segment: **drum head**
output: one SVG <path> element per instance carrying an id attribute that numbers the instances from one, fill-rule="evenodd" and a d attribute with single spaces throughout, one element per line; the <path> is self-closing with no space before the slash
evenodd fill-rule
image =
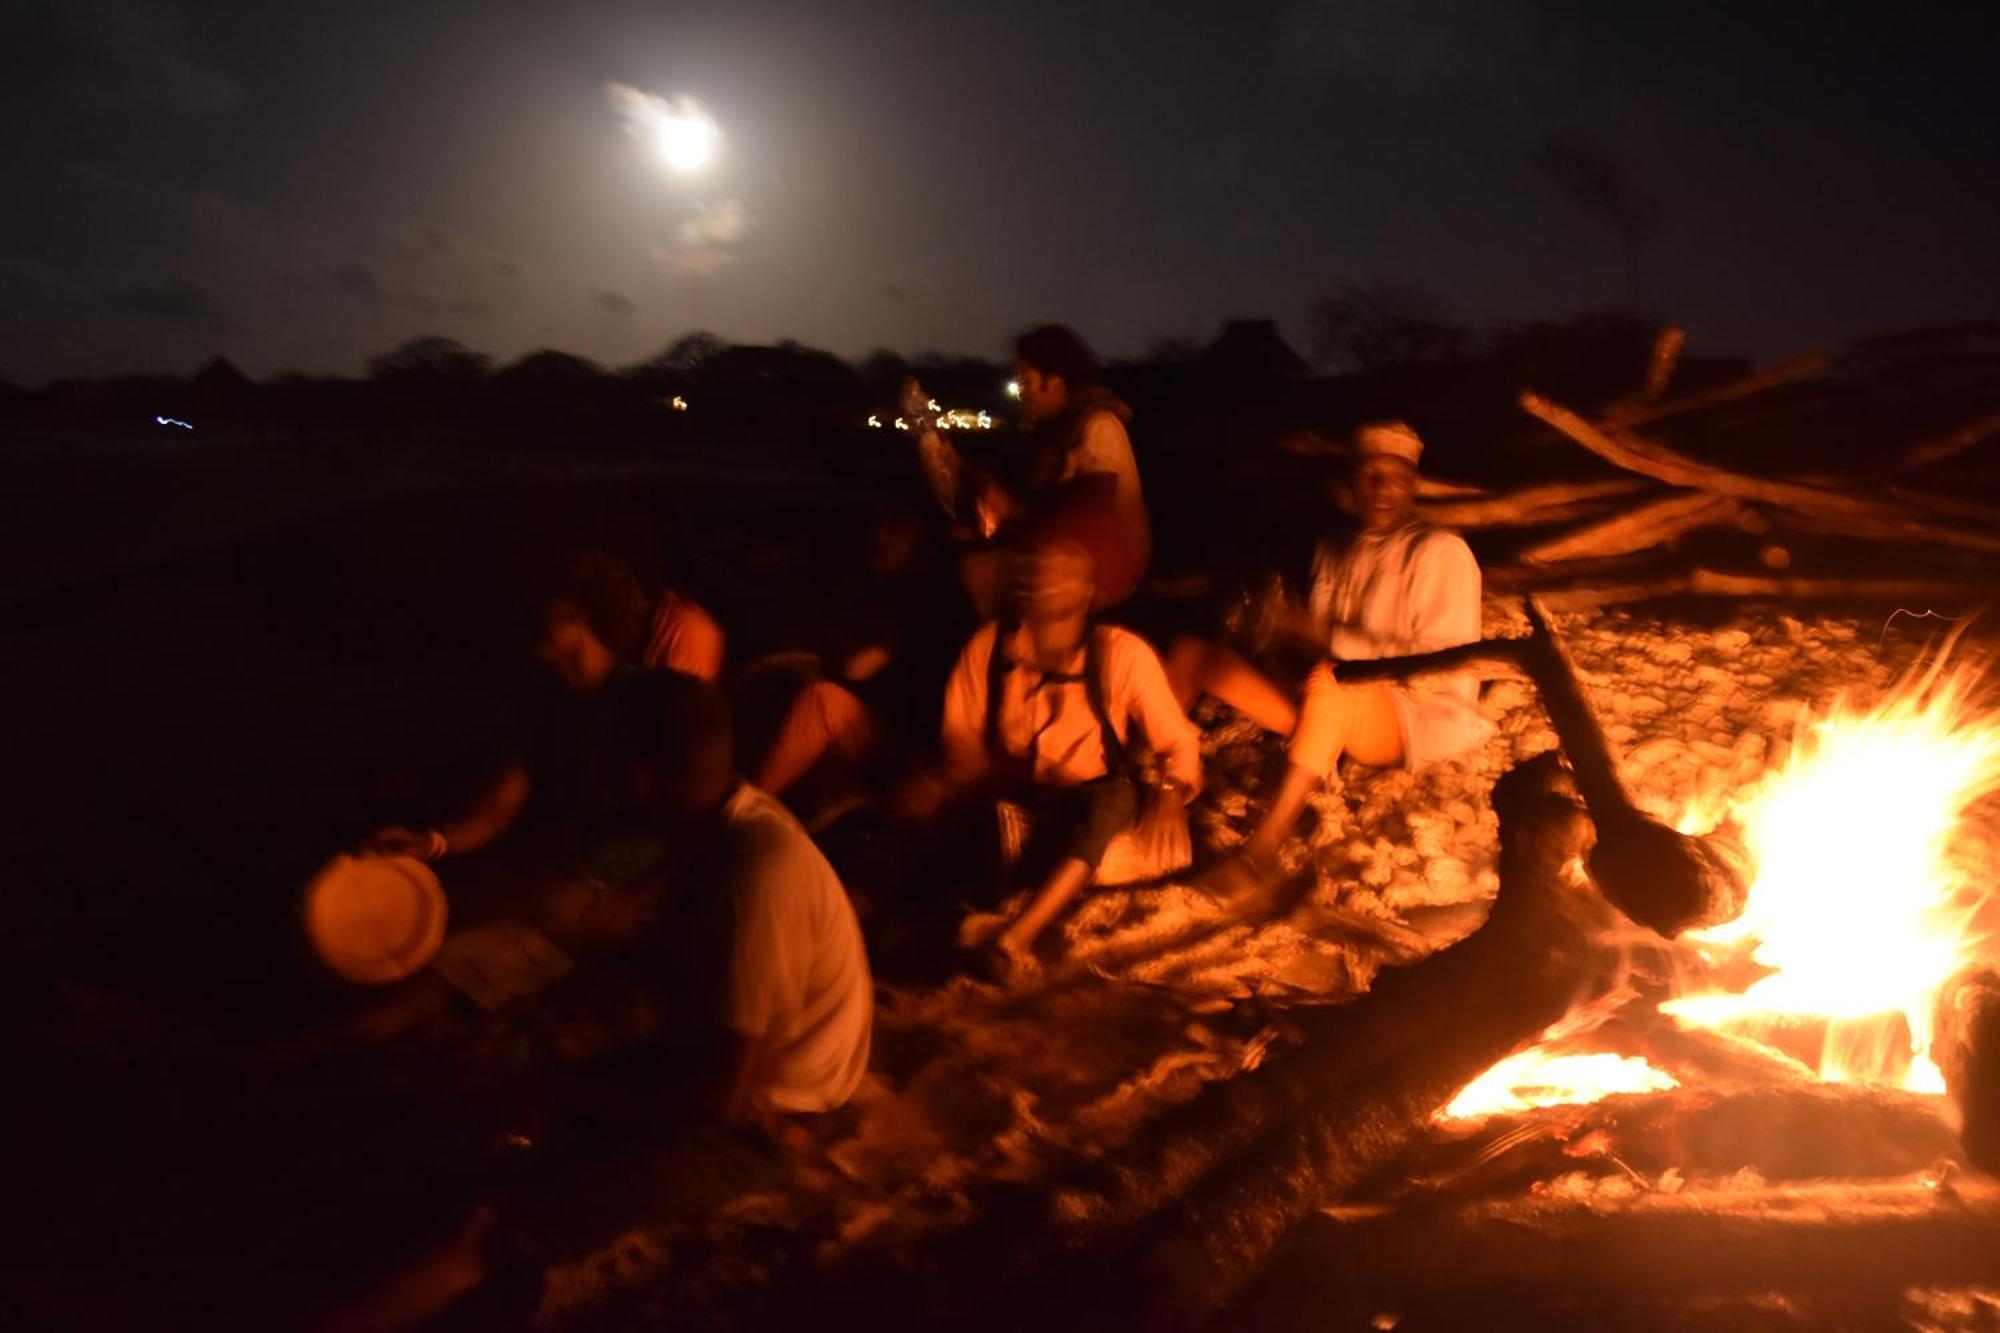
<path id="1" fill-rule="evenodd" d="M 360 984 L 387 984 L 407 978 L 426 966 L 443 942 L 447 917 L 446 899 L 437 877 L 427 865 L 410 857 L 367 857 L 343 855 L 328 863 L 307 889 L 304 911 L 305 928 L 317 956 L 340 977 Z"/>

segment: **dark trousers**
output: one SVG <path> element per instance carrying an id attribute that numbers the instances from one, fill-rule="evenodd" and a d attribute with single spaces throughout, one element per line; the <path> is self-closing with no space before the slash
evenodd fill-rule
<path id="1" fill-rule="evenodd" d="M 1138 786 L 1127 777 L 1108 776 L 1070 787 L 1036 787 L 1024 800 L 1033 815 L 1034 831 L 1023 861 L 1039 870 L 1072 858 L 1097 869 L 1112 838 L 1134 826 L 1139 810 Z"/>

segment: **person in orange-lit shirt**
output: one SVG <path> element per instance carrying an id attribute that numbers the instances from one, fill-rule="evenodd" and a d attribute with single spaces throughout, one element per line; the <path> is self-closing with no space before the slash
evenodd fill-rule
<path id="1" fill-rule="evenodd" d="M 1046 531 L 1032 539 L 1017 563 L 1018 623 L 990 622 L 969 640 L 947 685 L 941 728 L 943 766 L 936 781 L 941 793 L 977 790 L 1024 801 L 1038 811 L 1037 823 L 1062 830 L 1054 868 L 994 942 L 1002 969 L 1012 974 L 1033 970 L 1031 946 L 1039 933 L 1093 880 L 1107 844 L 1139 820 L 1140 789 L 1132 753 L 1142 736 L 1157 754 L 1163 782 L 1147 818 L 1158 826 L 1181 818 L 1183 801 L 1200 790 L 1199 736 L 1174 698 L 1156 654 L 1139 635 L 1091 620 L 1096 565 L 1088 545 Z"/>

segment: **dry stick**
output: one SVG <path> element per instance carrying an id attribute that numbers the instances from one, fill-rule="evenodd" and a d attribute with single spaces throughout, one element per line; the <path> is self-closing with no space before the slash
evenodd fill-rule
<path id="1" fill-rule="evenodd" d="M 1598 584 L 1542 590 L 1537 594 L 1549 611 L 1568 613 L 1596 610 L 1604 607 L 1628 605 L 1687 594 L 1691 590 L 1692 575 L 1676 574 L 1649 581 L 1612 584 Z"/>
<path id="2" fill-rule="evenodd" d="M 1688 591 L 1696 595 L 1735 597 L 1769 596 L 1808 600 L 1850 600 L 1860 602 L 1884 602 L 1911 599 L 1993 599 L 1993 586 L 1938 580 L 1900 579 L 1818 579 L 1749 575 L 1699 568 L 1690 574 Z"/>
<path id="3" fill-rule="evenodd" d="M 1447 527 L 1464 528 L 1531 526 L 1560 520 L 1577 506 L 1630 495 L 1647 489 L 1645 483 L 1627 477 L 1599 480 L 1538 485 L 1501 495 L 1419 504 L 1419 511 L 1429 520 Z"/>
<path id="4" fill-rule="evenodd" d="M 1636 426 L 1667 417 L 1732 402 L 1782 384 L 1816 375 L 1826 367 L 1826 360 L 1823 355 L 1813 354 L 1779 364 L 1727 384 L 1662 401 L 1616 408 L 1606 416 L 1607 423 L 1622 426 Z"/>
<path id="5" fill-rule="evenodd" d="M 1617 466 L 1677 486 L 1701 489 L 1816 516 L 1854 520 L 1858 535 L 1875 536 L 1892 535 L 1944 543 L 1985 551 L 2000 552 L 2000 536 L 1939 526 L 1908 506 L 1875 500 L 1821 487 L 1755 477 L 1705 464 L 1657 444 L 1622 432 L 1614 434 L 1595 426 L 1571 410 L 1533 393 L 1523 393 L 1519 399 L 1523 409 Z"/>
<path id="6" fill-rule="evenodd" d="M 1662 545 L 1689 531 L 1735 517 L 1738 501 L 1706 491 L 1676 492 L 1644 503 L 1602 519 L 1580 526 L 1529 547 L 1518 556 L 1524 562 L 1546 564 L 1582 558 L 1596 558 L 1628 554 Z"/>
<path id="7" fill-rule="evenodd" d="M 1685 330 L 1679 326 L 1670 325 L 1660 331 L 1656 338 L 1648 368 L 1644 390 L 1644 400 L 1649 403 L 1655 402 L 1664 391 L 1672 376 L 1685 343 Z"/>
<path id="8" fill-rule="evenodd" d="M 1911 446 L 1896 460 L 1896 468 L 1900 470 L 1912 469 L 1949 458 L 1967 450 L 1989 437 L 2000 433 L 2000 412 L 1994 412 L 1940 437 Z"/>
<path id="9" fill-rule="evenodd" d="M 1467 499 L 1485 497 L 1492 494 L 1487 488 L 1430 476 L 1419 476 L 1416 483 L 1416 493 L 1420 501 L 1438 499 Z"/>
<path id="10" fill-rule="evenodd" d="M 1960 518 L 1968 518 L 1989 523 L 2000 523 L 2000 507 L 1953 497 L 1940 496 L 1905 486 L 1891 485 L 1887 489 L 1890 496 L 1905 503 L 1940 514 Z"/>

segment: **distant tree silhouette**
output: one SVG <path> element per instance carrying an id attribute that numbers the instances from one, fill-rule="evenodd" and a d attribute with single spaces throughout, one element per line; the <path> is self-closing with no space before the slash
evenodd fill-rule
<path id="1" fill-rule="evenodd" d="M 593 385 L 605 377 L 606 371 L 597 363 L 586 358 L 553 349 L 542 349 L 529 353 L 497 373 L 496 383 L 513 387 L 558 388 L 573 388 Z"/>
<path id="2" fill-rule="evenodd" d="M 682 336 L 669 346 L 656 360 L 662 367 L 686 374 L 696 373 L 721 353 L 729 349 L 730 344 L 719 336 L 706 331 L 693 331 Z"/>
<path id="3" fill-rule="evenodd" d="M 1170 335 L 1158 339 L 1150 346 L 1143 359 L 1147 363 L 1164 366 L 1190 365 L 1201 356 L 1203 351 L 1202 344 L 1194 338 Z"/>
<path id="4" fill-rule="evenodd" d="M 869 353 L 858 362 L 856 367 L 863 380 L 872 386 L 895 385 L 911 370 L 911 364 L 904 356 L 887 349 L 877 349 Z"/>
<path id="5" fill-rule="evenodd" d="M 1657 197 L 1631 181 L 1623 164 L 1609 150 L 1578 130 L 1561 130 L 1547 137 L 1533 157 L 1533 166 L 1586 216 L 1610 229 L 1620 242 L 1625 278 L 1627 308 L 1638 309 L 1641 295 L 1641 259 L 1644 246 L 1658 233 L 1663 209 Z"/>
<path id="6" fill-rule="evenodd" d="M 704 331 L 695 331 L 683 335 L 658 354 L 627 368 L 623 374 L 647 393 L 656 394 L 685 389 L 715 358 L 728 350 L 731 345 L 717 335 Z"/>
<path id="7" fill-rule="evenodd" d="M 1338 292 L 1314 302 L 1307 313 L 1314 358 L 1323 364 L 1367 372 L 1395 367 L 1451 361 L 1464 357 L 1471 338 L 1465 329 L 1450 322 L 1442 299 L 1418 285 L 1402 282 L 1382 281 L 1342 286 Z"/>
<path id="8" fill-rule="evenodd" d="M 486 355 L 474 352 L 455 340 L 439 336 L 426 336 L 413 339 L 368 361 L 367 371 L 369 379 L 386 384 L 427 387 L 474 383 L 485 378 L 491 368 L 491 359 Z"/>

